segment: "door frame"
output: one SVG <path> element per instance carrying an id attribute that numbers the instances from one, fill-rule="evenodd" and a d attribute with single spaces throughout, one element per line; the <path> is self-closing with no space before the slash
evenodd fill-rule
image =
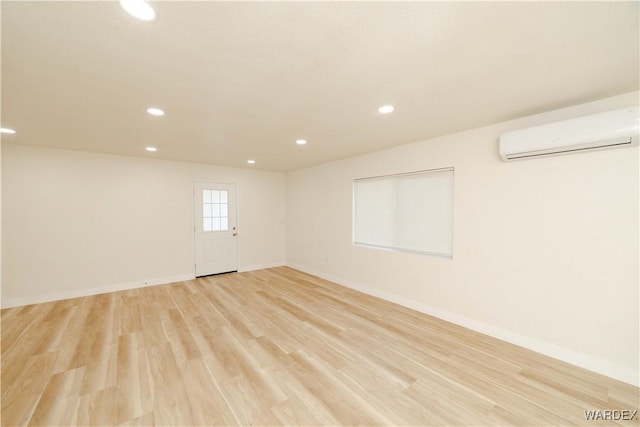
<path id="1" fill-rule="evenodd" d="M 193 179 L 191 183 L 191 209 L 192 213 L 191 218 L 192 221 L 191 232 L 193 272 L 193 277 L 197 279 L 196 272 L 197 265 L 196 264 L 197 259 L 196 248 L 196 214 L 195 207 L 196 195 L 195 193 L 197 184 L 224 185 L 233 185 L 235 188 L 236 209 L 235 210 L 236 230 L 238 234 L 236 241 L 236 249 L 237 271 L 240 272 L 240 236 L 239 231 L 240 227 L 239 214 L 239 185 L 235 182 L 228 182 L 212 180 Z"/>

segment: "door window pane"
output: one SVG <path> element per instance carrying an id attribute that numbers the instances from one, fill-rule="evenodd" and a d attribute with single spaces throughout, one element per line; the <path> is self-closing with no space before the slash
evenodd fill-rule
<path id="1" fill-rule="evenodd" d="M 203 190 L 203 228 L 205 232 L 210 231 L 228 231 L 228 218 L 229 214 L 228 203 L 228 190 Z"/>

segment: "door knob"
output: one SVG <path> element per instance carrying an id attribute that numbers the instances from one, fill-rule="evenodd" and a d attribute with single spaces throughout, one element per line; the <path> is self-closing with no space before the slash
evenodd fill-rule
<path id="1" fill-rule="evenodd" d="M 237 236 L 238 233 L 234 233 L 231 235 L 236 236 Z"/>

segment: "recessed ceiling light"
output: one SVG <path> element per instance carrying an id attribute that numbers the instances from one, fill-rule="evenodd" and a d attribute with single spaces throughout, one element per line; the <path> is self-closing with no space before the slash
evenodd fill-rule
<path id="1" fill-rule="evenodd" d="M 308 142 L 307 141 L 303 139 L 299 139 L 295 141 L 296 143 L 296 144 L 300 145 L 304 145 Z"/>
<path id="2" fill-rule="evenodd" d="M 390 105 L 385 105 L 383 106 L 382 106 L 378 109 L 379 113 L 385 114 L 390 113 L 394 111 L 394 106 Z"/>
<path id="3" fill-rule="evenodd" d="M 156 108 L 148 108 L 147 111 L 150 114 L 156 116 L 162 116 L 165 114 L 163 110 Z"/>
<path id="4" fill-rule="evenodd" d="M 16 132 L 15 130 L 7 128 L 0 128 L 0 133 L 11 134 L 15 134 Z"/>
<path id="5" fill-rule="evenodd" d="M 146 151 L 152 152 L 156 152 L 157 150 L 157 148 L 152 146 L 145 147 Z"/>
<path id="6" fill-rule="evenodd" d="M 147 1 L 143 0 L 119 0 L 120 6 L 128 13 L 134 17 L 141 20 L 148 22 L 156 20 L 156 15 L 155 11 L 152 7 Z"/>
<path id="7" fill-rule="evenodd" d="M 247 160 L 247 163 L 250 164 L 255 164 L 255 160 Z"/>

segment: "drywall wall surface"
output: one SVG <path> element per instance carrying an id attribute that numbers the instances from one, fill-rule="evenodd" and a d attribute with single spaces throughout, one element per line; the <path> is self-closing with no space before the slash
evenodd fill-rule
<path id="1" fill-rule="evenodd" d="M 71 151 L 4 144 L 2 148 L 2 245 L 2 294 L 4 306 L 55 299 L 188 279 L 194 276 L 194 260 L 193 181 L 205 181 L 238 184 L 238 257 L 240 271 L 284 264 L 285 220 L 285 175 L 281 173 Z"/>
<path id="2" fill-rule="evenodd" d="M 0 260 L 2 259 L 2 244 L 1 240 L 2 232 L 2 198 L 1 191 L 2 193 L 2 188 L 1 181 L 2 183 L 1 175 L 2 177 L 1 170 L 2 160 L 1 156 L 2 152 L 1 135 L 0 133 Z M 0 261 L 0 290 L 2 289 L 2 264 Z M 2 295 L 0 291 L 0 308 L 2 306 Z"/>
<path id="3" fill-rule="evenodd" d="M 497 143 L 501 132 L 638 104 L 639 93 L 635 92 L 587 104 L 424 141 L 292 172 L 287 175 L 287 264 L 300 269 L 382 297 L 634 384 L 638 382 L 639 340 L 639 231 L 638 186 L 639 155 L 637 147 L 509 162 L 500 160 Z M 355 246 L 352 242 L 352 185 L 355 178 L 448 167 L 455 167 L 453 259 Z"/>

